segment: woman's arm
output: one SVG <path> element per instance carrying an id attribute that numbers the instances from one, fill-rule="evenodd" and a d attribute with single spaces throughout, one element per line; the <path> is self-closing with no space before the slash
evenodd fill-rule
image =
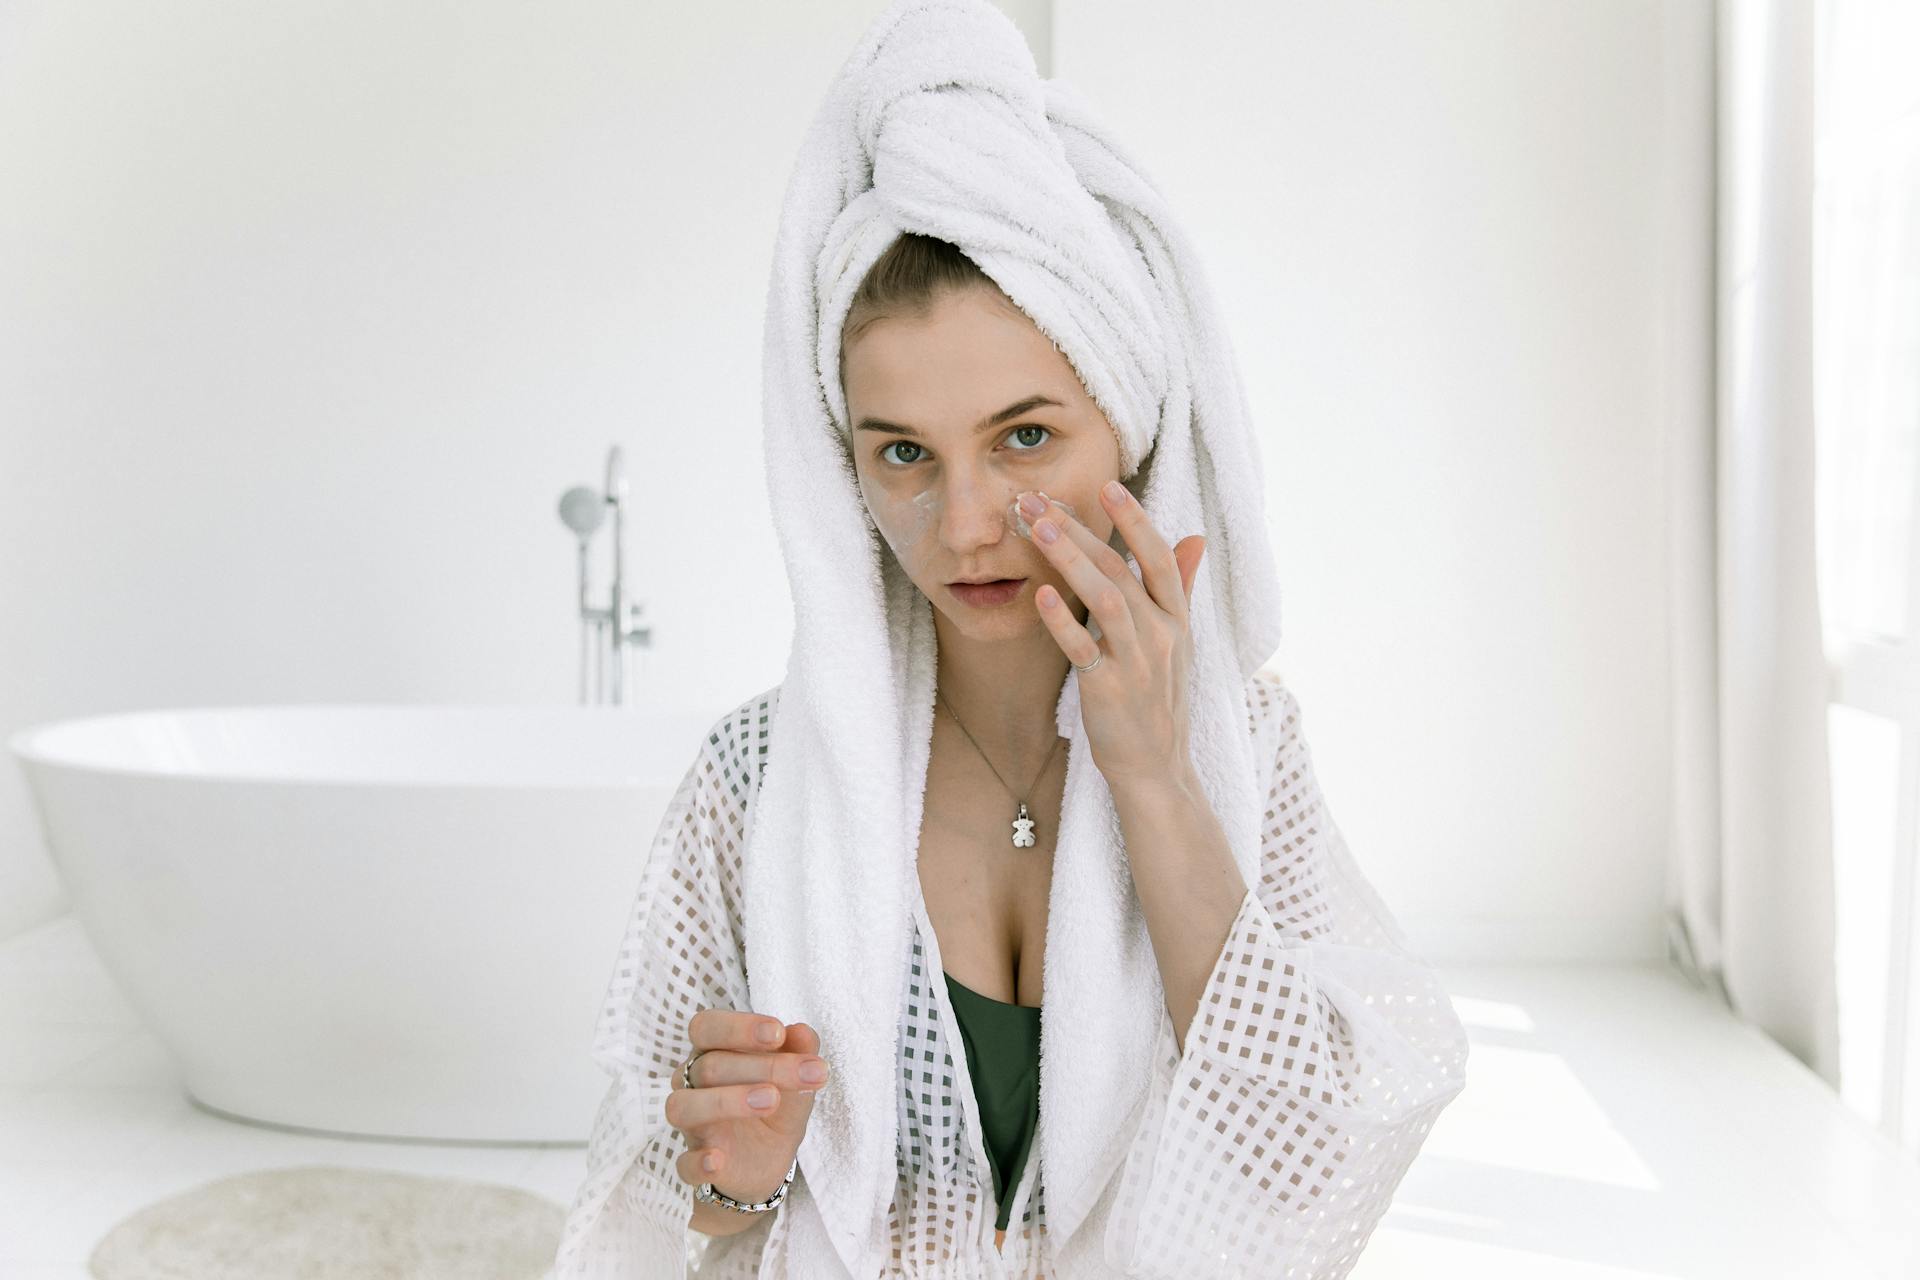
<path id="1" fill-rule="evenodd" d="M 1249 891 L 1244 876 L 1234 860 L 1228 840 L 1189 760 L 1184 771 L 1160 781 L 1129 781 L 1112 789 L 1137 894 L 1148 926 L 1177 1043 L 1184 1043 L 1191 1020 Z"/>
<path id="2" fill-rule="evenodd" d="M 1350 1271 L 1439 1113 L 1464 1088 L 1467 1035 L 1434 969 L 1409 952 L 1401 930 L 1353 860 L 1317 784 L 1295 697 L 1277 681 L 1254 681 L 1255 710 L 1274 740 L 1258 880 L 1240 901 L 1172 1056 L 1160 1063 L 1148 1109 L 1128 1155 L 1105 1243 L 1109 1262 L 1141 1276 L 1286 1274 L 1314 1280 L 1336 1280 Z M 1175 898 L 1161 894 L 1162 917 Z M 1184 951 L 1174 967 L 1193 963 Z"/>

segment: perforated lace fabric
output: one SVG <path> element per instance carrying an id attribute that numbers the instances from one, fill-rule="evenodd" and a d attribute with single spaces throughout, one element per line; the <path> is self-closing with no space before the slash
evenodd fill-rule
<path id="1" fill-rule="evenodd" d="M 1404 934 L 1354 860 L 1318 786 L 1295 695 L 1264 671 L 1247 683 L 1248 726 L 1271 769 L 1258 883 L 1248 889 L 1180 1046 L 1167 1017 L 1154 1083 L 1124 1162 L 1070 1241 L 1050 1238 L 1037 1148 L 1020 1181 L 1003 1247 L 996 1251 L 991 1171 L 964 1079 L 964 1050 L 916 920 L 900 1029 L 899 1118 L 890 1275 L 938 1277 L 1270 1277 L 1334 1280 L 1349 1273 L 1441 1111 L 1464 1087 L 1468 1037 L 1434 969 L 1409 951 Z M 781 1207 L 732 1237 L 692 1231 L 693 1189 L 673 1167 L 685 1144 L 662 1110 L 675 1073 L 691 1052 L 686 1023 L 700 1007 L 749 1008 L 743 952 L 741 851 L 779 694 L 778 686 L 741 703 L 714 725 L 672 799 L 653 841 L 595 1035 L 593 1057 L 612 1077 L 589 1136 L 587 1175 L 568 1212 L 553 1277 L 843 1277 L 801 1170 Z"/>

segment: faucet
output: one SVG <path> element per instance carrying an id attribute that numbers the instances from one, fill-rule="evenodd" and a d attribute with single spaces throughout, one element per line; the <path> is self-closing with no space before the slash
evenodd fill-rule
<path id="1" fill-rule="evenodd" d="M 563 492 L 559 504 L 559 516 L 577 538 L 578 584 L 578 610 L 582 625 L 579 699 L 581 704 L 624 704 L 630 651 L 652 645 L 651 628 L 630 625 L 642 611 L 641 603 L 628 600 L 624 576 L 624 508 L 628 489 L 621 447 L 616 443 L 607 454 L 603 489 L 598 491 L 586 486 L 575 486 Z M 604 521 L 609 507 L 612 512 L 613 567 L 607 607 L 594 607 L 589 595 L 589 553 L 591 540 Z"/>

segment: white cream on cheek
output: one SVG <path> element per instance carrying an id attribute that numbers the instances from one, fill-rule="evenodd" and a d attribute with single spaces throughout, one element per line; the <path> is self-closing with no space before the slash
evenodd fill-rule
<path id="1" fill-rule="evenodd" d="M 913 575 L 937 553 L 938 530 L 945 514 L 945 490 L 937 485 L 933 485 L 910 495 L 897 495 L 882 489 L 862 489 L 875 524 L 900 563 Z M 1008 484 L 998 503 L 1004 525 L 1016 536 L 1032 541 L 1032 527 L 1018 507 L 1018 498 L 1031 491 L 1047 498 L 1045 491 Z M 1051 499 L 1079 520 L 1078 510 L 1069 502 Z"/>

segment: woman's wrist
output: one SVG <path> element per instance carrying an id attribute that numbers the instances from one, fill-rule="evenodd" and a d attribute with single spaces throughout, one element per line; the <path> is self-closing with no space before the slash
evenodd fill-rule
<path id="1" fill-rule="evenodd" d="M 735 1191 L 716 1182 L 711 1184 L 716 1194 L 744 1204 L 760 1203 L 770 1199 L 777 1193 L 784 1182 L 775 1182 L 772 1187 L 752 1189 L 752 1194 Z M 713 1203 L 734 1212 L 747 1212 L 735 1209 L 716 1198 Z"/>
<path id="2" fill-rule="evenodd" d="M 797 1159 L 789 1163 L 789 1168 L 772 1187 L 754 1194 L 744 1195 L 735 1194 L 717 1183 L 710 1182 L 697 1189 L 697 1199 L 709 1200 L 741 1215 L 752 1216 L 773 1211 L 784 1199 L 797 1171 Z"/>
<path id="3" fill-rule="evenodd" d="M 718 1202 L 702 1202 L 695 1200 L 690 1226 L 703 1234 L 715 1237 L 723 1237 L 737 1234 L 752 1227 L 757 1219 L 765 1215 L 741 1213 L 728 1208 Z"/>

